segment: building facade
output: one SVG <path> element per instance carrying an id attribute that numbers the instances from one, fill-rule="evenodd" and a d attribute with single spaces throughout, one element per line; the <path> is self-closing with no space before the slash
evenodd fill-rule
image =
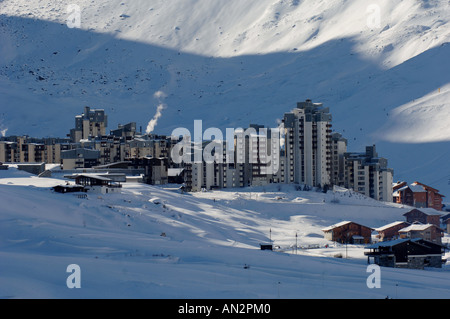
<path id="1" fill-rule="evenodd" d="M 345 180 L 344 187 L 355 191 L 377 200 L 383 201 L 392 202 L 393 169 L 388 168 L 387 159 L 379 157 L 378 156 L 375 145 L 373 146 L 368 146 L 365 153 L 345 153 Z"/>
<path id="2" fill-rule="evenodd" d="M 106 135 L 106 128 L 108 124 L 107 120 L 107 116 L 103 109 L 91 109 L 87 105 L 84 109 L 84 113 L 75 117 L 75 128 L 71 129 L 70 134 L 71 141 L 75 143 L 81 140 L 85 140 L 94 137 L 102 136 Z"/>
<path id="3" fill-rule="evenodd" d="M 284 170 L 284 177 L 285 183 L 306 184 L 314 187 L 327 185 L 331 184 L 331 135 L 331 126 L 332 117 L 328 108 L 324 108 L 322 104 L 308 100 L 304 102 L 297 103 L 297 108 L 284 115 L 283 122 L 285 131 Z"/>

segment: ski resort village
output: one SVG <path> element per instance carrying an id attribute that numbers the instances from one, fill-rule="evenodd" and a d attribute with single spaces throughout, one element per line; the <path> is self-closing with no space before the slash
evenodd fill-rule
<path id="1" fill-rule="evenodd" d="M 42 1 L 4 0 L 0 2 L 0 299 L 169 299 L 181 302 L 167 316 L 201 310 L 197 315 L 213 316 L 217 309 L 192 307 L 191 299 L 262 300 L 252 304 L 254 311 L 270 313 L 271 299 L 450 299 L 450 79 L 450 7 L 448 1 L 406 0 L 341 1 L 285 0 L 98 0 Z M 234 303 L 227 311 L 238 311 Z"/>
<path id="2" fill-rule="evenodd" d="M 365 152 L 348 152 L 348 142 L 341 134 L 332 131 L 332 116 L 328 107 L 307 100 L 285 114 L 280 127 L 269 129 L 253 124 L 245 129 L 226 130 L 233 135 L 227 140 L 215 139 L 222 134 L 215 128 L 207 141 L 208 130 L 199 138 L 190 136 L 187 129 L 175 130 L 186 134 L 165 136 L 141 133 L 134 122 L 122 125 L 106 134 L 108 117 L 104 110 L 85 107 L 83 114 L 75 116 L 75 125 L 66 138 L 3 137 L 0 143 L 1 175 L 0 181 L 6 210 L 2 224 L 9 237 L 4 244 L 4 254 L 27 259 L 27 253 L 50 255 L 54 258 L 67 258 L 72 253 L 84 262 L 90 258 L 116 263 L 130 260 L 149 265 L 148 271 L 153 274 L 152 266 L 168 264 L 175 269 L 180 263 L 184 272 L 190 264 L 210 266 L 211 276 L 216 267 L 237 271 L 239 265 L 250 273 L 250 268 L 274 277 L 279 271 L 277 266 L 268 267 L 265 263 L 295 255 L 320 264 L 331 271 L 337 264 L 343 273 L 354 267 L 373 264 L 384 267 L 426 271 L 436 276 L 436 281 L 449 273 L 430 269 L 446 269 L 450 222 L 450 211 L 443 203 L 444 195 L 434 188 L 419 182 L 393 182 L 394 170 L 388 167 L 388 160 L 378 155 L 375 145 L 367 146 Z M 179 290 L 153 289 L 146 291 L 143 284 L 142 292 L 152 297 L 177 296 Z M 257 296 L 257 291 L 249 292 L 260 284 L 259 279 L 253 278 L 249 287 L 236 288 L 242 296 Z M 289 278 L 289 292 L 285 297 L 303 297 L 300 286 L 296 288 Z M 292 271 L 302 279 L 304 259 L 298 259 Z M 229 261 L 216 256 L 223 248 L 236 259 Z M 158 286 L 163 286 L 168 275 L 161 269 Z M 15 280 L 4 278 L 11 290 L 17 289 Z M 233 296 L 237 291 L 224 293 L 219 287 L 218 296 Z M 20 291 L 21 296 L 33 296 L 36 291 Z M 410 278 L 421 278 L 422 274 L 405 272 Z M 197 289 L 193 296 L 201 296 L 204 292 Z M 285 281 L 291 274 L 281 272 Z M 395 270 L 389 270 L 390 275 L 397 277 Z M 121 239 L 114 239 L 117 230 Z M 14 273 L 16 268 L 6 268 Z M 248 257 L 246 250 L 253 251 Z"/>

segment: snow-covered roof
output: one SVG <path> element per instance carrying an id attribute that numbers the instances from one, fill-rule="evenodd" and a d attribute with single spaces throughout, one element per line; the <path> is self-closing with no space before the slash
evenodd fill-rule
<path id="1" fill-rule="evenodd" d="M 442 213 L 433 208 L 428 207 L 428 208 L 413 209 L 413 210 L 408 212 L 402 215 L 404 215 L 404 216 L 409 214 L 410 212 L 418 210 L 419 211 L 426 215 L 431 216 L 441 216 L 442 214 Z"/>
<path id="2" fill-rule="evenodd" d="M 105 181 L 112 181 L 111 179 L 100 175 L 94 174 L 85 173 L 83 174 L 74 174 L 74 175 L 75 178 L 79 177 L 83 177 L 95 179 Z"/>
<path id="3" fill-rule="evenodd" d="M 414 185 L 412 184 L 408 186 L 410 187 L 409 188 L 414 192 L 426 192 L 426 191 L 423 186 L 418 185 Z"/>
<path id="4" fill-rule="evenodd" d="M 399 192 L 403 191 L 409 188 L 411 188 L 407 185 L 406 185 L 402 187 L 397 190 Z"/>
<path id="5" fill-rule="evenodd" d="M 392 223 L 391 223 L 375 229 L 375 230 L 379 232 L 379 231 L 383 231 L 392 227 L 394 227 L 401 224 L 406 223 L 402 221 L 397 221 Z"/>
<path id="6" fill-rule="evenodd" d="M 414 238 L 413 240 L 408 238 L 409 239 L 398 239 L 390 241 L 383 242 L 379 242 L 374 244 L 370 246 L 365 247 L 365 249 L 376 249 L 382 247 L 391 247 L 404 242 L 409 241 L 414 241 Z"/>
<path id="7" fill-rule="evenodd" d="M 418 231 L 422 231 L 434 226 L 436 225 L 430 224 L 413 224 L 409 226 L 398 231 L 401 232 Z"/>
<path id="8" fill-rule="evenodd" d="M 340 227 L 353 222 L 349 221 L 343 221 L 341 222 L 340 222 L 336 224 L 330 226 L 323 229 L 321 230 L 325 232 L 328 231 L 332 230 L 332 229 Z"/>

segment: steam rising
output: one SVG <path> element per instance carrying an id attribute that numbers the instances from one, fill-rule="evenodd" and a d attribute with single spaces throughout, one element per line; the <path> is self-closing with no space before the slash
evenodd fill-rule
<path id="1" fill-rule="evenodd" d="M 154 130 L 158 123 L 158 121 L 161 117 L 162 116 L 162 112 L 167 106 L 167 105 L 161 102 L 161 99 L 165 98 L 166 94 L 162 91 L 158 91 L 154 93 L 154 98 L 159 99 L 160 103 L 157 108 L 156 112 L 152 120 L 149 121 L 146 131 L 146 134 L 151 134 Z"/>

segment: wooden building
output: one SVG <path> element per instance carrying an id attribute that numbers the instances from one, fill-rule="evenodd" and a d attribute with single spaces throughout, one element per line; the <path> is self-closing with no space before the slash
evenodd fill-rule
<path id="1" fill-rule="evenodd" d="M 75 176 L 75 183 L 84 187 L 87 192 L 99 193 L 103 194 L 114 193 L 120 193 L 122 186 L 120 182 L 116 182 L 112 179 L 104 176 L 93 174 L 80 174 Z"/>
<path id="2" fill-rule="evenodd" d="M 433 208 L 439 211 L 442 211 L 443 203 L 442 203 L 445 196 L 439 193 L 439 190 L 424 184 L 416 181 L 411 185 L 417 186 L 421 186 L 426 192 L 426 200 L 427 204 L 426 207 L 431 208 Z"/>
<path id="3" fill-rule="evenodd" d="M 442 245 L 434 243 L 421 239 L 398 239 L 392 241 L 380 242 L 365 248 L 369 250 L 364 253 L 368 258 L 370 264 L 370 258 L 373 258 L 374 263 L 384 267 L 406 268 L 421 269 L 428 267 L 442 268 L 442 264 L 446 262 L 441 258 L 444 252 L 444 248 Z"/>
<path id="4" fill-rule="evenodd" d="M 440 227 L 440 222 L 441 214 L 434 210 L 427 210 L 429 211 L 414 209 L 402 215 L 406 217 L 406 221 L 411 224 L 418 222 L 418 223 L 425 224 L 432 224 L 438 226 L 436 227 Z"/>
<path id="5" fill-rule="evenodd" d="M 80 185 L 58 185 L 54 187 L 53 186 L 53 190 L 58 193 L 71 193 L 86 192 L 84 186 Z"/>
<path id="6" fill-rule="evenodd" d="M 392 240 L 397 239 L 400 237 L 399 230 L 400 230 L 410 225 L 409 224 L 409 223 L 402 221 L 397 221 L 375 229 L 376 232 L 378 232 L 377 239 L 380 241 L 388 241 Z"/>
<path id="7" fill-rule="evenodd" d="M 419 208 L 433 208 L 439 211 L 442 211 L 443 204 L 442 203 L 443 199 L 445 196 L 439 193 L 439 190 L 419 182 L 415 182 L 409 185 L 405 182 L 397 182 L 393 187 L 393 201 L 396 203 L 403 204 L 414 207 Z"/>
<path id="8" fill-rule="evenodd" d="M 335 241 L 340 243 L 359 244 L 366 244 L 371 243 L 371 237 L 373 229 L 350 221 L 344 221 L 339 223 L 323 229 L 322 230 L 324 233 L 324 238 L 328 240 Z"/>
<path id="9" fill-rule="evenodd" d="M 423 224 L 415 223 L 400 230 L 399 229 L 400 238 L 409 238 L 414 239 L 418 238 L 426 240 L 434 243 L 441 244 L 442 242 L 442 238 L 444 234 L 444 230 L 437 226 L 433 224 Z"/>

